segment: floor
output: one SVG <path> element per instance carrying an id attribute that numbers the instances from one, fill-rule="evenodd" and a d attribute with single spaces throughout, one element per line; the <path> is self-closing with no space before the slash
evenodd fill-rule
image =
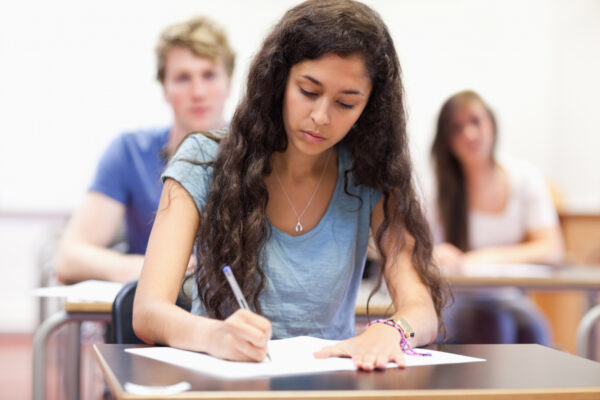
<path id="1" fill-rule="evenodd" d="M 0 400 L 29 400 L 32 396 L 32 348 L 33 334 L 10 334 L 2 333 L 0 337 Z M 98 327 L 83 326 L 82 331 L 82 353 L 81 400 L 98 400 L 103 398 L 104 392 L 104 383 L 102 375 L 96 364 L 92 351 L 92 344 L 103 341 L 97 336 Z M 62 382 L 64 378 L 60 372 L 60 366 L 64 356 L 59 350 L 65 347 L 64 342 L 69 339 L 66 331 L 58 330 L 48 341 L 48 356 L 46 374 L 46 400 L 62 400 L 65 396 Z"/>
<path id="2" fill-rule="evenodd" d="M 28 334 L 0 334 L 0 399 L 31 399 L 31 352 L 32 335 Z"/>

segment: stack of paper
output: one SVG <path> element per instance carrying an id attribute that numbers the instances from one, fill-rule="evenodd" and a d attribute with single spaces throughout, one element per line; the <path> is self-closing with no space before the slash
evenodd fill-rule
<path id="1" fill-rule="evenodd" d="M 496 277 L 519 278 L 546 278 L 552 276 L 552 267 L 544 265 L 528 264 L 483 264 L 479 265 L 466 265 L 461 268 L 461 275 L 473 277 Z"/>

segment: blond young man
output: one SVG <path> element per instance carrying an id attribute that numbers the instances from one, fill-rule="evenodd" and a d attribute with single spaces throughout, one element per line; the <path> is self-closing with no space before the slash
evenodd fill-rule
<path id="1" fill-rule="evenodd" d="M 79 207 L 74 212 L 61 241 L 56 262 L 56 270 L 59 280 L 68 283 L 91 279 L 125 282 L 139 277 L 150 232 L 162 189 L 160 176 L 169 158 L 175 151 L 184 137 L 191 131 L 223 128 L 226 124 L 223 114 L 234 66 L 234 54 L 223 29 L 207 17 L 198 17 L 167 27 L 160 36 L 156 47 L 157 63 L 157 78 L 162 85 L 165 99 L 173 111 L 173 122 L 170 127 L 150 129 L 120 135 L 111 143 L 101 159 L 93 182 Z M 109 248 L 124 224 L 128 249 L 125 254 Z"/>

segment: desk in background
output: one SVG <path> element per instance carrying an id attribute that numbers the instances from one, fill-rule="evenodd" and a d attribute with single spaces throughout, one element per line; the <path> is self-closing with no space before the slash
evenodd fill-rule
<path id="1" fill-rule="evenodd" d="M 125 348 L 140 347 L 129 345 L 99 344 L 94 346 L 95 355 L 115 399 L 149 399 L 157 396 L 133 396 L 123 391 L 126 382 L 151 386 L 170 385 L 183 381 L 191 383 L 191 390 L 168 398 L 203 399 L 304 399 L 326 398 L 377 399 L 385 398 L 454 399 L 524 399 L 583 400 L 600 398 L 600 363 L 534 344 L 500 345 L 446 345 L 432 346 L 433 349 L 487 359 L 485 362 L 414 367 L 371 372 L 357 371 L 345 371 L 316 374 L 233 380 L 225 380 L 169 364 L 125 352 Z"/>
<path id="2" fill-rule="evenodd" d="M 574 291 L 578 298 L 583 298 L 577 303 L 579 307 L 575 310 L 567 308 L 573 304 L 568 302 L 564 307 L 555 304 L 549 316 L 548 309 L 541 307 L 545 314 L 549 317 L 553 330 L 553 341 L 562 349 L 575 354 L 577 327 L 585 312 L 597 302 L 598 293 L 600 293 L 600 267 L 594 266 L 588 267 L 566 267 L 555 270 L 547 276 L 517 276 L 513 277 L 507 276 L 498 277 L 451 275 L 445 277 L 452 289 L 500 287 L 516 287 L 527 291 L 534 292 L 536 297 L 545 296 L 558 296 L 555 291 L 559 291 L 570 294 Z M 389 315 L 394 311 L 390 306 L 391 301 L 386 291 L 382 290 L 374 295 L 370 303 L 369 311 L 371 315 Z M 361 287 L 356 307 L 357 315 L 366 313 L 366 300 L 373 286 L 373 282 L 365 282 Z M 593 358 L 593 354 L 587 356 Z"/>
<path id="3" fill-rule="evenodd" d="M 63 309 L 53 314 L 42 322 L 35 332 L 33 342 L 32 392 L 34 400 L 46 400 L 46 376 L 47 342 L 50 335 L 63 325 L 70 324 L 74 326 L 72 333 L 75 340 L 69 348 L 70 357 L 62 369 L 67 376 L 68 385 L 66 395 L 69 400 L 75 400 L 80 398 L 80 364 L 81 360 L 80 351 L 80 327 L 82 321 L 96 321 L 106 323 L 110 323 L 112 319 L 112 303 L 82 303 L 65 301 Z"/>
<path id="4" fill-rule="evenodd" d="M 593 264 L 600 265 L 600 213 L 595 214 L 589 213 L 578 213 L 560 212 L 559 215 L 560 226 L 565 242 L 567 262 L 581 264 Z"/>
<path id="5" fill-rule="evenodd" d="M 479 287 L 512 286 L 527 290 L 530 297 L 538 306 L 547 318 L 552 330 L 553 342 L 558 348 L 576 354 L 577 327 L 587 310 L 597 303 L 600 290 L 600 266 L 561 267 L 547 277 L 535 277 L 529 278 L 521 277 L 511 278 L 507 277 L 489 278 L 451 276 L 447 278 L 453 288 Z M 594 357 L 593 353 L 587 356 Z"/>
<path id="6" fill-rule="evenodd" d="M 80 398 L 80 339 L 80 324 L 84 321 L 97 321 L 105 323 L 110 323 L 112 319 L 112 302 L 85 302 L 65 301 L 63 309 L 53 314 L 43 322 L 35 331 L 33 346 L 33 366 L 32 370 L 33 400 L 46 400 L 46 394 L 46 346 L 49 336 L 63 325 L 70 324 L 74 325 L 72 336 L 76 340 L 69 349 L 71 357 L 61 369 L 66 376 L 66 380 L 69 384 L 66 390 L 66 395 L 69 400 L 75 400 Z M 357 305 L 356 312 L 359 317 L 365 313 L 364 307 Z"/>
<path id="7" fill-rule="evenodd" d="M 64 309 L 56 313 L 42 323 L 37 329 L 34 337 L 33 360 L 33 400 L 40 400 L 45 399 L 45 379 L 46 343 L 49 335 L 61 326 L 70 323 L 76 323 L 78 337 L 80 322 L 85 321 L 99 321 L 110 324 L 112 303 L 87 303 L 65 302 Z M 551 276 L 542 278 L 538 277 L 527 278 L 523 277 L 513 278 L 504 277 L 500 278 L 454 276 L 447 277 L 449 282 L 453 287 L 485 287 L 514 286 L 530 290 L 575 290 L 584 291 L 595 295 L 600 289 L 600 268 L 570 268 L 557 271 Z M 69 399 L 78 399 L 80 391 L 79 384 L 79 342 L 73 345 L 77 346 L 73 361 L 74 365 L 70 365 L 65 370 L 73 384 L 69 389 L 68 395 Z M 369 310 L 371 316 L 378 315 L 389 315 L 394 311 L 390 306 L 391 301 L 385 292 L 375 294 L 371 302 Z M 357 330 L 362 328 L 366 319 L 366 300 L 371 288 L 368 281 L 361 286 L 355 309 L 358 323 Z M 577 323 L 570 327 L 575 335 Z"/>
<path id="8" fill-rule="evenodd" d="M 587 292 L 594 297 L 600 290 L 600 267 L 567 267 L 549 271 L 548 276 L 498 276 L 448 275 L 444 277 L 452 289 L 507 287 L 515 287 L 525 290 L 574 290 Z M 369 312 L 375 314 L 384 314 L 393 312 L 389 306 L 391 301 L 385 289 L 385 284 L 382 284 L 381 290 L 374 295 L 370 303 Z M 358 296 L 356 310 L 358 314 L 366 312 L 365 306 L 367 297 L 374 286 L 374 281 L 363 281 Z"/>
<path id="9" fill-rule="evenodd" d="M 530 296 L 547 317 L 552 328 L 554 342 L 561 348 L 570 352 L 575 353 L 576 335 L 574 327 L 581 319 L 590 302 L 589 297 L 579 291 L 568 291 L 564 290 L 559 293 L 553 292 L 531 292 Z M 600 270 L 600 213 L 577 213 L 561 211 L 559 215 L 560 226 L 565 241 L 566 257 L 566 262 L 570 264 L 595 265 Z M 600 354 L 596 353 L 596 359 L 600 359 Z"/>

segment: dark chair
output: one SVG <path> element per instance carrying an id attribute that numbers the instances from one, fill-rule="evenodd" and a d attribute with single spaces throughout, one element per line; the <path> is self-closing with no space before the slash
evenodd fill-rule
<path id="1" fill-rule="evenodd" d="M 120 344 L 144 344 L 144 342 L 135 335 L 132 324 L 132 316 L 134 297 L 138 282 L 137 280 L 126 283 L 118 293 L 113 302 L 112 309 L 112 313 L 111 336 L 108 342 Z M 191 309 L 191 300 L 182 292 L 180 292 L 176 304 L 180 307 L 188 311 Z"/>

